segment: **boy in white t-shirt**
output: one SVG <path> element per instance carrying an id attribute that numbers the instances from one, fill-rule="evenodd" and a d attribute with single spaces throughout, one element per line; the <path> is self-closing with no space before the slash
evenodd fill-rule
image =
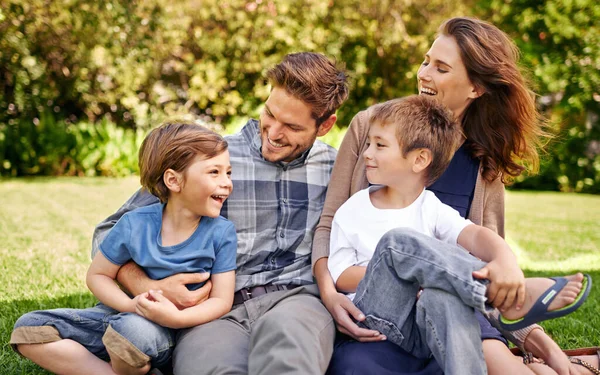
<path id="1" fill-rule="evenodd" d="M 460 357 L 445 355 L 448 344 L 461 346 L 468 342 L 480 347 L 479 327 L 473 309 L 485 312 L 495 306 L 501 310 L 500 326 L 507 330 L 516 330 L 539 321 L 566 315 L 580 306 L 589 292 L 591 279 L 580 274 L 555 279 L 533 278 L 525 279 L 512 252 L 504 240 L 492 231 L 461 217 L 457 211 L 441 202 L 433 193 L 425 189 L 443 173 L 463 138 L 459 125 L 452 118 L 452 114 L 434 100 L 423 96 L 412 96 L 383 103 L 373 108 L 368 139 L 368 149 L 363 153 L 369 182 L 376 185 L 358 192 L 339 208 L 333 219 L 328 267 L 339 291 L 344 292 L 367 317 L 362 324 L 381 333 L 388 339 L 414 355 L 421 358 L 433 355 L 446 373 L 485 372 L 485 362 L 479 369 L 465 369 Z M 428 322 L 437 318 L 454 322 L 452 329 L 465 330 L 460 342 L 448 342 L 448 336 L 428 329 Z M 424 298 L 435 299 L 427 305 L 444 307 L 424 311 L 417 302 L 421 290 Z"/>

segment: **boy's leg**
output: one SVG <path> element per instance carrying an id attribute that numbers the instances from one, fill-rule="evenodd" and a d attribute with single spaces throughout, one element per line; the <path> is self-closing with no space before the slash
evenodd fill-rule
<path id="1" fill-rule="evenodd" d="M 481 339 L 481 331 L 473 309 L 465 304 L 457 297 L 439 289 L 424 289 L 416 305 L 416 324 L 419 330 L 419 335 L 427 344 L 445 374 L 487 374 L 486 364 L 484 358 Z"/>
<path id="2" fill-rule="evenodd" d="M 369 268 L 374 263 L 383 262 L 385 266 L 378 267 L 380 272 L 391 272 L 396 279 L 418 284 L 423 289 L 429 288 L 440 289 L 459 297 L 465 304 L 481 311 L 487 311 L 485 306 L 487 287 L 487 282 L 474 279 L 471 273 L 484 267 L 486 263 L 476 258 L 457 246 L 450 245 L 407 228 L 399 228 L 388 231 L 378 243 L 374 256 L 369 263 Z"/>
<path id="3" fill-rule="evenodd" d="M 68 339 L 63 339 L 53 342 L 41 344 L 18 344 L 18 351 L 24 356 L 43 368 L 53 373 L 62 374 L 71 374 L 75 375 L 82 374 L 98 375 L 115 374 L 110 364 L 89 352 L 84 346 L 75 341 Z"/>
<path id="4" fill-rule="evenodd" d="M 10 343 L 15 350 L 41 366 L 53 372 L 62 373 L 111 373 L 110 365 L 102 359 L 109 359 L 101 340 L 104 329 L 103 320 L 116 312 L 102 304 L 88 309 L 60 309 L 29 312 L 18 319 L 11 335 Z"/>
<path id="5" fill-rule="evenodd" d="M 111 359 L 114 371 L 120 374 L 144 374 L 150 370 L 151 365 L 157 367 L 168 363 L 175 343 L 175 331 L 161 326 L 143 317 L 133 313 L 120 313 L 111 317 L 108 322 L 108 326 L 102 340 Z"/>

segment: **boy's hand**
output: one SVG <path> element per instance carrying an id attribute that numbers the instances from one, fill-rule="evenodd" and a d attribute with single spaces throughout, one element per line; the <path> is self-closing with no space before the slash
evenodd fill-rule
<path id="1" fill-rule="evenodd" d="M 477 279 L 488 279 L 490 283 L 487 290 L 487 294 L 488 302 L 501 311 L 511 308 L 514 304 L 517 310 L 521 308 L 525 301 L 525 280 L 524 275 L 513 257 L 500 257 L 489 262 L 486 266 L 479 270 L 473 272 L 473 277 Z"/>
<path id="2" fill-rule="evenodd" d="M 156 289 L 161 290 L 163 295 L 173 303 L 178 309 L 182 310 L 186 308 L 191 307 L 203 302 L 208 299 L 212 286 L 211 281 L 209 280 L 210 273 L 206 272 L 204 273 L 186 273 L 176 274 L 158 281 L 156 281 Z M 206 284 L 197 290 L 191 291 L 187 289 L 186 285 L 204 282 L 206 280 Z"/>
<path id="3" fill-rule="evenodd" d="M 164 296 L 163 296 L 161 291 L 155 291 L 151 290 L 136 297 L 137 301 L 135 311 L 139 315 L 144 317 L 164 327 L 176 328 L 177 317 L 180 311 L 175 305 Z"/>

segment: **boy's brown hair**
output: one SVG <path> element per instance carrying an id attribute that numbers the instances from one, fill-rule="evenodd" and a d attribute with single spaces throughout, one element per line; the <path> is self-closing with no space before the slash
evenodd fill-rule
<path id="1" fill-rule="evenodd" d="M 169 190 L 163 180 L 163 175 L 168 168 L 183 174 L 198 155 L 204 159 L 208 159 L 216 156 L 228 149 L 228 142 L 220 135 L 200 125 L 190 123 L 168 122 L 152 130 L 145 138 L 140 148 L 139 153 L 140 182 L 142 187 L 157 197 L 163 203 L 167 201 L 169 196 Z"/>
<path id="2" fill-rule="evenodd" d="M 337 65 L 322 54 L 309 52 L 302 52 L 287 55 L 282 61 L 267 72 L 266 76 L 271 86 L 284 88 L 288 93 L 309 105 L 311 109 L 311 114 L 318 126 L 336 112 L 336 111 L 346 99 L 349 93 L 348 77 L 343 67 Z"/>
<path id="3" fill-rule="evenodd" d="M 370 124 L 377 123 L 383 126 L 392 125 L 396 126 L 396 136 L 403 156 L 413 150 L 422 148 L 429 149 L 432 155 L 432 160 L 429 166 L 425 171 L 426 175 L 425 183 L 428 187 L 439 178 L 448 166 L 457 148 L 462 133 L 452 114 L 446 107 L 435 100 L 422 95 L 413 95 L 408 97 L 391 100 L 374 106 L 371 113 Z"/>

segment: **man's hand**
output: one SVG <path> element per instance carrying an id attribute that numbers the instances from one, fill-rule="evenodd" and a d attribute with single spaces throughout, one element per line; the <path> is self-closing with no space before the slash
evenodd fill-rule
<path id="1" fill-rule="evenodd" d="M 511 308 L 514 304 L 517 310 L 522 307 L 525 301 L 525 278 L 523 273 L 512 256 L 505 259 L 502 258 L 493 260 L 480 270 L 473 272 L 473 277 L 477 279 L 487 279 L 491 282 L 488 286 L 487 293 L 488 302 L 501 311 Z"/>
<path id="2" fill-rule="evenodd" d="M 177 328 L 177 317 L 181 312 L 172 302 L 162 295 L 161 291 L 155 291 L 151 290 L 136 297 L 137 303 L 136 302 L 135 313 L 146 318 L 147 319 L 164 327 Z"/>
<path id="3" fill-rule="evenodd" d="M 194 306 L 208 299 L 212 286 L 211 281 L 207 279 L 210 277 L 210 273 L 206 272 L 207 273 L 186 273 L 178 274 L 156 281 L 156 289 L 161 290 L 163 295 L 176 306 L 179 310 Z M 204 282 L 204 281 L 208 280 L 205 285 L 198 289 L 193 291 L 187 289 L 186 284 L 192 284 Z"/>
<path id="4" fill-rule="evenodd" d="M 336 292 L 331 292 L 327 295 L 321 294 L 321 298 L 327 309 L 333 317 L 339 331 L 361 342 L 368 342 L 381 341 L 387 338 L 376 331 L 359 327 L 354 321 L 363 321 L 365 318 L 364 314 L 356 307 L 350 299 L 343 294 Z"/>

